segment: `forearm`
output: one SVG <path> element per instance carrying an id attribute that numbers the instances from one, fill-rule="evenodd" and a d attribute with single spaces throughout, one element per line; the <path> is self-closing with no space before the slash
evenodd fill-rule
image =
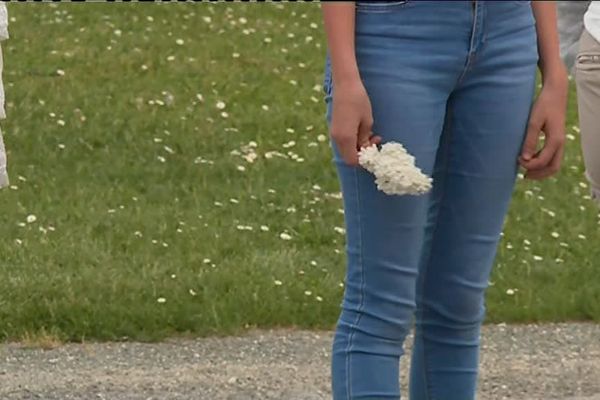
<path id="1" fill-rule="evenodd" d="M 354 2 L 334 2 L 330 3 L 322 3 L 322 8 L 325 32 L 327 37 L 327 43 L 331 59 L 332 77 L 335 85 L 347 82 L 354 82 L 360 79 L 358 68 L 355 55 L 354 33 L 355 25 L 355 7 Z"/>
<path id="2" fill-rule="evenodd" d="M 544 84 L 565 84 L 566 70 L 564 65 L 560 57 L 559 46 L 559 39 L 557 27 L 557 15 L 555 2 L 551 1 L 533 1 L 531 2 L 536 22 L 536 27 L 538 39 L 539 66 Z"/>

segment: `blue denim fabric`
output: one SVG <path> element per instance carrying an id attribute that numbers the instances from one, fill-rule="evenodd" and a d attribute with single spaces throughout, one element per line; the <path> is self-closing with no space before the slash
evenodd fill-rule
<path id="1" fill-rule="evenodd" d="M 362 168 L 345 165 L 334 142 L 332 148 L 342 192 L 345 213 L 347 270 L 345 291 L 332 349 L 332 387 L 334 400 L 400 399 L 399 364 L 405 338 L 415 320 L 415 342 L 411 365 L 410 400 L 469 400 L 475 397 L 479 357 L 480 326 L 484 316 L 484 294 L 518 170 L 517 160 L 524 138 L 535 87 L 536 66 L 538 59 L 534 18 L 528 1 L 409 1 L 357 2 L 355 41 L 359 71 L 372 104 L 375 133 L 382 136 L 383 142 L 394 141 L 403 143 L 421 169 L 435 178 L 432 191 L 426 196 L 389 196 L 377 190 L 373 176 Z M 327 123 L 331 124 L 334 89 L 329 58 L 327 54 L 324 79 Z"/>

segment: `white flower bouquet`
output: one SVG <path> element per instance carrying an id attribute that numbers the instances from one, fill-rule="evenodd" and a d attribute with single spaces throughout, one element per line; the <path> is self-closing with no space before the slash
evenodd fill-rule
<path id="1" fill-rule="evenodd" d="M 402 144 L 395 142 L 389 142 L 382 145 L 380 150 L 376 144 L 362 148 L 359 153 L 359 164 L 375 176 L 378 189 L 389 195 L 419 195 L 427 193 L 431 189 L 432 183 L 432 178 L 423 173 L 415 164 L 415 157 L 409 154 Z"/>

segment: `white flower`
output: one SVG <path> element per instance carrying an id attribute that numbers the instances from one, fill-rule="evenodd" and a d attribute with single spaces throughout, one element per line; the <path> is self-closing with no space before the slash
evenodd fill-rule
<path id="1" fill-rule="evenodd" d="M 29 224 L 36 222 L 37 218 L 35 215 L 31 214 L 26 217 L 26 219 L 27 223 L 31 223 Z"/>
<path id="2" fill-rule="evenodd" d="M 159 297 L 158 299 L 157 297 L 157 302 L 160 303 L 165 303 L 166 301 L 167 300 L 163 297 Z"/>
<path id="3" fill-rule="evenodd" d="M 292 236 L 287 233 L 286 234 L 285 232 L 280 234 L 280 238 L 283 240 L 291 240 L 292 238 Z"/>
<path id="4" fill-rule="evenodd" d="M 426 175 L 414 164 L 415 158 L 406 151 L 402 144 L 394 142 L 388 142 L 382 146 L 380 151 L 375 144 L 361 149 L 359 153 L 359 162 L 364 168 L 375 175 L 377 185 L 378 189 L 389 195 L 395 194 L 402 195 L 408 194 L 415 195 L 427 193 L 431 189 L 432 179 Z"/>

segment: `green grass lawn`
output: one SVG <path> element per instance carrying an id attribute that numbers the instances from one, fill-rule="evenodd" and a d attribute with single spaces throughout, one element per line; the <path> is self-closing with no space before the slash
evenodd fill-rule
<path id="1" fill-rule="evenodd" d="M 65 340 L 130 338 L 152 340 L 175 334 L 227 334 L 253 327 L 292 326 L 332 329 L 338 315 L 345 266 L 342 205 L 328 141 L 321 88 L 324 46 L 320 9 L 316 4 L 259 5 L 159 4 L 10 4 L 10 40 L 4 43 L 8 119 L 2 123 L 9 152 L 12 187 L 0 194 L 0 339 L 16 339 L 46 333 Z M 568 127 L 570 138 L 564 168 L 559 176 L 542 183 L 519 181 L 488 295 L 488 321 L 600 320 L 600 301 L 598 212 L 585 188 L 572 95 Z"/>

